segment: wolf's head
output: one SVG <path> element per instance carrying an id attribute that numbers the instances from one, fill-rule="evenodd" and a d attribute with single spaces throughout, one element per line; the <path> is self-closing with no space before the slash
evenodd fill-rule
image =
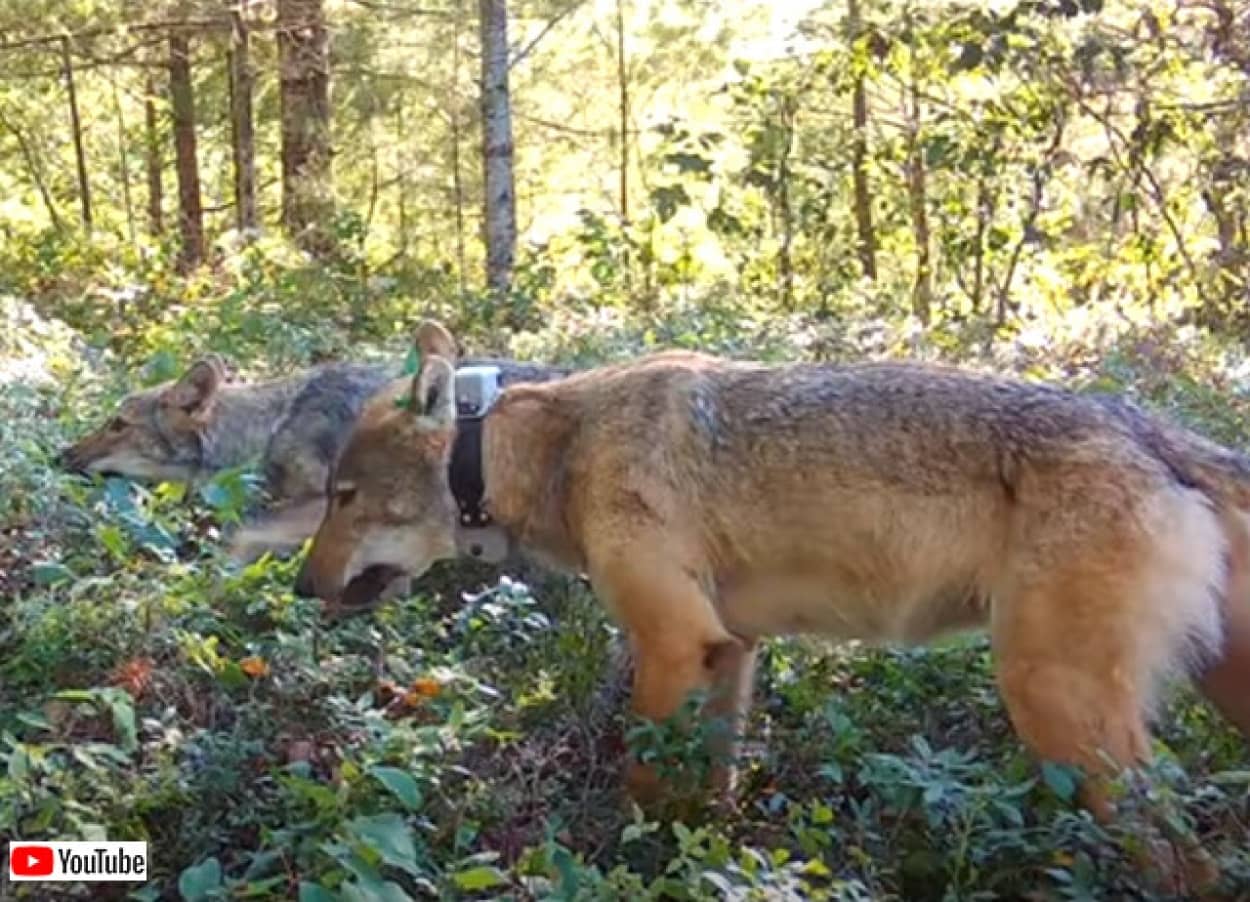
<path id="1" fill-rule="evenodd" d="M 134 393 L 125 398 L 107 422 L 61 453 L 60 462 L 65 469 L 87 473 L 107 473 L 154 481 L 184 481 L 192 477 L 199 468 L 202 457 L 204 431 L 211 419 L 220 388 L 226 379 L 226 365 L 218 355 L 208 355 L 192 365 L 180 379 Z"/>
<path id="2" fill-rule="evenodd" d="M 419 373 L 393 382 L 367 402 L 329 479 L 326 511 L 296 583 L 296 592 L 336 603 L 352 583 L 379 587 L 402 572 L 419 577 L 434 561 L 456 555 L 457 507 L 449 485 L 448 468 L 456 431 L 454 379 L 455 343 L 440 325 L 427 321 L 416 333 L 421 358 Z"/>

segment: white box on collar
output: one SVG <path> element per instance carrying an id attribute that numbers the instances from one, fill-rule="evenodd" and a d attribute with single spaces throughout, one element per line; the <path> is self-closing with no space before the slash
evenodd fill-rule
<path id="1" fill-rule="evenodd" d="M 455 392 L 457 412 L 460 416 L 483 416 L 493 404 L 502 391 L 500 367 L 492 365 L 477 365 L 458 368 L 455 373 Z"/>

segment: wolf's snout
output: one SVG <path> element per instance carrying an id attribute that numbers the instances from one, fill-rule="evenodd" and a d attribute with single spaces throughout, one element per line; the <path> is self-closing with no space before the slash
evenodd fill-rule
<path id="1" fill-rule="evenodd" d="M 81 474 L 85 472 L 81 457 L 76 452 L 74 446 L 68 446 L 61 449 L 54 457 L 54 463 L 57 468 L 64 471 Z"/>

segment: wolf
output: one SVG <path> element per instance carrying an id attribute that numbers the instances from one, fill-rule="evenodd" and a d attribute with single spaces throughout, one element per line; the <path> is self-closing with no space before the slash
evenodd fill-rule
<path id="1" fill-rule="evenodd" d="M 1149 720 L 1163 680 L 1186 673 L 1245 735 L 1250 727 L 1250 460 L 1123 401 L 958 369 L 910 363 L 760 365 L 686 352 L 666 352 L 551 382 L 508 387 L 481 421 L 480 465 L 486 510 L 497 526 L 551 564 L 587 574 L 597 595 L 627 633 L 633 657 L 632 709 L 644 719 L 669 719 L 692 692 L 706 692 L 705 712 L 731 723 L 728 754 L 749 702 L 757 645 L 766 636 L 806 634 L 881 642 L 921 642 L 950 631 L 988 626 L 1000 692 L 1017 734 L 1039 757 L 1083 768 L 1082 800 L 1100 820 L 1115 816 L 1110 777 L 1150 758 Z M 455 345 L 446 333 L 414 378 L 394 382 L 366 405 L 330 477 L 325 514 L 297 579 L 296 592 L 330 600 L 379 571 L 416 574 L 453 553 L 458 502 L 448 477 L 460 444 L 451 392 Z M 1212 879 L 1212 862 L 1194 842 L 1177 862 L 1154 852 L 1166 873 L 1200 881 Z M 672 790 L 653 768 L 634 761 L 625 778 L 634 798 L 652 803 Z M 732 767 L 714 773 L 715 790 L 732 786 Z"/>
<path id="2" fill-rule="evenodd" d="M 223 470 L 260 460 L 268 508 L 236 532 L 231 544 L 233 557 L 250 561 L 266 550 L 280 552 L 296 548 L 313 533 L 323 514 L 326 478 L 366 400 L 395 377 L 399 368 L 384 364 L 330 363 L 270 381 L 242 384 L 230 381 L 228 364 L 223 356 L 211 353 L 194 362 L 178 379 L 128 395 L 103 424 L 60 453 L 60 465 L 69 471 L 120 475 L 140 480 L 195 483 Z M 501 382 L 538 381 L 565 375 L 565 368 L 492 358 L 473 358 L 465 362 L 499 367 Z M 415 338 L 418 349 L 429 341 L 419 333 Z"/>

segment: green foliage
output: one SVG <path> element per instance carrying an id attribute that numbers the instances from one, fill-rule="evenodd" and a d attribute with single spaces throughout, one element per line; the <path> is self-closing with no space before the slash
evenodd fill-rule
<path id="1" fill-rule="evenodd" d="M 149 897 L 398 899 L 443 896 L 629 899 L 964 897 L 1035 892 L 1068 899 L 1145 892 L 1123 854 L 1137 839 L 1097 828 L 1073 802 L 1079 774 L 1028 760 L 1007 727 L 984 640 L 959 640 L 928 650 L 835 649 L 797 640 L 766 647 L 737 809 L 701 824 L 649 820 L 620 806 L 620 764 L 627 748 L 694 787 L 707 775 L 715 723 L 695 725 L 697 701 L 668 723 L 632 724 L 626 716 L 615 630 L 582 585 L 564 580 L 483 579 L 472 568 L 436 570 L 420 593 L 330 627 L 320 622 L 316 604 L 290 594 L 298 558 L 232 566 L 222 556 L 222 540 L 254 502 L 245 471 L 225 474 L 193 491 L 60 474 L 52 468 L 56 448 L 123 388 L 125 365 L 85 364 L 63 383 L 24 379 L 0 385 L 0 427 L 19 437 L 0 474 L 3 497 L 31 499 L 4 507 L 0 535 L 22 535 L 7 557 L 0 617 L 0 832 L 28 837 L 145 838 L 156 852 Z M 1229 441 L 1242 434 L 1250 400 L 1235 389 L 1245 356 L 1221 341 L 1190 329 L 1140 332 L 1100 353 L 1064 334 L 995 345 L 998 365 L 1096 390 L 1127 391 Z M 1204 706 L 1182 695 L 1171 702 L 1154 789 L 1219 858 L 1231 888 L 1250 878 L 1244 843 L 1245 755 L 1243 742 Z M 719 327 L 693 310 L 619 317 L 579 332 L 576 312 L 515 339 L 535 356 L 587 357 L 666 343 L 698 345 Z M 815 355 L 825 332 L 804 318 L 750 320 L 724 324 L 726 346 L 741 353 Z M 859 325 L 843 340 L 887 347 L 906 338 Z M 265 368 L 261 358 L 239 356 L 243 368 Z M 1130 783 L 1121 804 L 1140 804 Z"/>

